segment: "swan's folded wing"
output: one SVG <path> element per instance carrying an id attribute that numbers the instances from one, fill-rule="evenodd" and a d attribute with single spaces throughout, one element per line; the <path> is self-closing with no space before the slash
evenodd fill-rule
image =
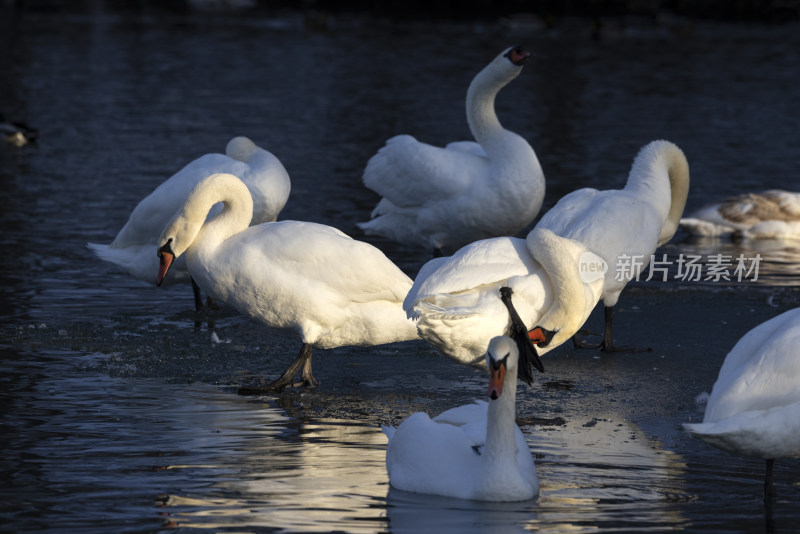
<path id="1" fill-rule="evenodd" d="M 506 280 L 516 276 L 527 276 L 539 267 L 527 251 L 525 240 L 517 238 L 503 237 L 478 241 L 461 248 L 453 256 L 431 260 L 424 265 L 417 276 L 415 282 L 404 301 L 404 309 L 410 314 L 415 304 L 421 300 L 445 293 L 453 294 Z"/>
<path id="2" fill-rule="evenodd" d="M 396 207 L 405 208 L 420 206 L 459 195 L 474 181 L 488 174 L 488 159 L 469 150 L 441 148 L 419 142 L 410 135 L 401 135 L 392 138 L 369 160 L 363 175 L 363 181 L 366 186 L 388 200 Z"/>

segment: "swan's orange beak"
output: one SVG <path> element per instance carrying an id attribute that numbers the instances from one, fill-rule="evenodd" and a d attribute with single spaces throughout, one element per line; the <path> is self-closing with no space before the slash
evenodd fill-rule
<path id="1" fill-rule="evenodd" d="M 160 259 L 160 263 L 159 268 L 157 279 L 157 285 L 160 286 L 170 267 L 174 259 L 174 255 L 170 251 L 159 250 L 158 255 Z"/>
<path id="2" fill-rule="evenodd" d="M 541 327 L 537 327 L 532 330 L 528 332 L 528 336 L 532 343 L 536 345 L 545 341 L 546 341 L 546 337 Z"/>
<path id="3" fill-rule="evenodd" d="M 490 366 L 490 373 L 488 391 L 488 395 L 493 401 L 502 395 L 503 386 L 506 373 L 506 366 L 504 361 L 502 362 L 492 362 Z"/>

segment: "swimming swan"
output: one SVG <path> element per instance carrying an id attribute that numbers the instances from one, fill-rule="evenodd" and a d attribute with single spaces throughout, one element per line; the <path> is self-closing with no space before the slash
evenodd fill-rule
<path id="1" fill-rule="evenodd" d="M 538 495 L 539 487 L 534 461 L 524 436 L 515 422 L 515 403 L 517 379 L 517 345 L 512 339 L 502 336 L 491 339 L 486 354 L 486 360 L 490 375 L 488 393 L 491 400 L 453 408 L 432 419 L 424 412 L 413 413 L 396 428 L 384 425 L 383 430 L 389 438 L 386 455 L 386 466 L 391 486 L 401 490 L 467 499 L 490 501 L 521 501 L 531 499 Z"/>
<path id="2" fill-rule="evenodd" d="M 459 249 L 453 256 L 432 259 L 421 268 L 402 306 L 416 322 L 421 337 L 443 354 L 465 364 L 483 365 L 485 348 L 493 337 L 508 334 L 516 327 L 530 332 L 530 338 L 535 342 L 537 355 L 542 355 L 569 339 L 583 324 L 600 298 L 603 282 L 602 274 L 580 272 L 583 266 L 601 264 L 602 260 L 575 241 L 559 237 L 546 229 L 535 229 L 524 239 L 505 237 L 477 241 Z M 501 287 L 508 287 L 513 294 L 513 305 L 518 319 L 514 321 L 505 298 L 498 298 Z M 521 365 L 520 378 L 528 382 L 532 374 Z"/>
<path id="3" fill-rule="evenodd" d="M 184 203 L 189 193 L 196 184 L 211 174 L 222 172 L 233 174 L 245 182 L 253 197 L 254 207 L 252 224 L 276 220 L 287 201 L 290 193 L 290 177 L 281 163 L 272 153 L 259 147 L 246 137 L 235 137 L 228 142 L 225 155 L 214 153 L 206 154 L 192 161 L 160 185 L 136 206 L 125 225 L 109 245 L 89 243 L 88 247 L 101 259 L 118 265 L 135 278 L 155 285 L 158 262 L 156 251 L 158 239 L 164 227 Z M 162 281 L 162 285 L 191 282 L 182 260 L 171 268 L 168 276 Z M 196 310 L 202 309 L 203 305 L 198 289 L 194 286 Z"/>
<path id="4" fill-rule="evenodd" d="M 684 428 L 693 436 L 734 455 L 766 459 L 764 495 L 766 501 L 775 496 L 772 475 L 774 459 L 800 456 L 800 358 L 797 350 L 800 345 L 800 308 L 795 308 L 779 315 L 757 326 L 742 337 L 725 358 L 709 398 L 702 423 L 684 424 Z"/>
<path id="5" fill-rule="evenodd" d="M 194 188 L 162 233 L 157 246 L 160 265 L 156 282 L 161 283 L 176 259 L 184 256 L 187 270 L 202 290 L 245 315 L 268 326 L 293 330 L 300 336 L 303 344 L 298 357 L 274 383 L 250 393 L 300 385 L 315 385 L 311 364 L 313 347 L 330 348 L 347 345 L 370 346 L 417 338 L 415 326 L 405 315 L 400 303 L 411 286 L 411 280 L 375 247 L 352 239 L 335 228 L 310 222 L 284 221 L 250 226 L 253 202 L 247 187 L 236 176 L 219 172 L 203 180 Z M 219 214 L 207 220 L 211 207 L 222 201 L 223 207 Z M 300 371 L 303 379 L 295 384 L 294 377 Z"/>
<path id="6" fill-rule="evenodd" d="M 671 142 L 659 140 L 648 143 L 642 148 L 635 158 L 624 189 L 600 191 L 591 188 L 579 189 L 563 197 L 537 223 L 536 228 L 546 228 L 563 237 L 576 240 L 604 260 L 606 267 L 602 298 L 605 308 L 605 328 L 603 340 L 599 346 L 604 351 L 630 350 L 613 346 L 612 335 L 613 310 L 622 291 L 629 281 L 641 272 L 644 280 L 648 274 L 646 269 L 656 249 L 670 240 L 676 231 L 685 206 L 689 188 L 689 167 L 684 152 Z M 633 265 L 640 261 L 639 272 Z"/>
<path id="7" fill-rule="evenodd" d="M 688 217 L 681 219 L 680 224 L 691 234 L 697 236 L 716 236 L 733 235 L 739 237 L 753 239 L 800 239 L 800 193 L 780 190 L 769 190 L 758 193 L 749 193 L 736 196 L 705 206 Z"/>
<path id="8" fill-rule="evenodd" d="M 408 134 L 391 138 L 369 161 L 363 174 L 363 183 L 383 197 L 372 212 L 372 220 L 357 225 L 368 235 L 380 235 L 399 242 L 433 248 L 436 257 L 479 239 L 515 234 L 533 221 L 541 207 L 545 190 L 544 176 L 535 152 L 524 138 L 503 128 L 496 115 L 494 105 L 496 94 L 520 73 L 530 54 L 518 48 L 509 48 L 499 55 L 473 79 L 467 92 L 466 103 L 467 123 L 477 143 L 471 141 L 453 142 L 443 148 L 421 143 Z"/>

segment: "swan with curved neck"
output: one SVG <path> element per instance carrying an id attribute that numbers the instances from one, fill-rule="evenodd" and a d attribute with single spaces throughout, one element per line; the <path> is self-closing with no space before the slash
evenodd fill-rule
<path id="1" fill-rule="evenodd" d="M 517 134 L 504 128 L 497 117 L 494 104 L 497 93 L 518 75 L 530 54 L 518 48 L 509 48 L 501 53 L 473 78 L 467 92 L 466 111 L 468 125 L 477 143 L 469 141 L 451 143 L 443 148 L 422 143 L 408 135 L 393 136 L 369 161 L 363 175 L 364 184 L 383 197 L 372 213 L 372 220 L 357 225 L 369 235 L 380 235 L 399 242 L 432 248 L 437 256 L 479 239 L 516 234 L 535 218 L 541 207 L 545 189 L 544 176 L 536 154 L 527 141 Z"/>
<path id="2" fill-rule="evenodd" d="M 671 142 L 660 140 L 648 143 L 639 152 L 635 158 L 624 189 L 600 191 L 588 188 L 575 191 L 565 196 L 540 219 L 535 228 L 546 228 L 563 237 L 575 240 L 603 259 L 607 268 L 602 296 L 605 307 L 605 329 L 603 342 L 598 346 L 605 351 L 628 350 L 613 345 L 611 328 L 613 319 L 613 310 L 623 289 L 636 274 L 635 269 L 625 269 L 625 261 L 641 260 L 643 274 L 657 248 L 671 239 L 678 227 L 687 199 L 690 179 L 688 162 L 682 150 Z"/>
<path id="3" fill-rule="evenodd" d="M 422 267 L 403 305 L 409 316 L 417 320 L 417 329 L 421 337 L 443 354 L 465 364 L 481 365 L 483 352 L 490 339 L 496 336 L 513 334 L 522 348 L 521 335 L 527 334 L 536 345 L 537 357 L 551 350 L 573 335 L 582 325 L 599 299 L 603 285 L 602 277 L 584 280 L 579 269 L 582 261 L 595 257 L 579 243 L 558 236 L 546 229 L 534 229 L 525 240 L 506 237 L 479 241 L 463 247 L 452 256 L 432 259 Z M 514 310 L 512 314 L 506 298 L 500 298 L 502 287 L 507 287 Z M 523 365 L 520 369 L 520 378 L 529 383 L 533 376 Z"/>
<path id="4" fill-rule="evenodd" d="M 406 318 L 401 306 L 402 299 L 411 285 L 411 280 L 375 247 L 352 239 L 335 228 L 314 223 L 295 221 L 283 221 L 249 226 L 252 213 L 252 199 L 247 187 L 234 175 L 219 173 L 202 180 L 190 193 L 183 206 L 164 229 L 159 240 L 158 255 L 160 262 L 158 281 L 163 280 L 176 258 L 184 256 L 189 273 L 203 290 L 241 313 L 269 326 L 294 330 L 303 342 L 299 355 L 277 380 L 263 390 L 275 390 L 289 386 L 317 384 L 310 369 L 313 347 L 330 348 L 347 345 L 369 346 L 417 338 L 413 322 Z M 219 213 L 207 220 L 211 207 L 221 202 L 223 206 Z M 302 379 L 296 383 L 294 377 L 299 371 Z"/>
<path id="5" fill-rule="evenodd" d="M 515 421 L 515 407 L 518 354 L 517 345 L 512 339 L 503 336 L 490 339 L 486 353 L 486 365 L 489 370 L 488 404 L 484 402 L 458 407 L 447 411 L 432 419 L 425 413 L 417 412 L 402 422 L 398 428 L 382 427 L 389 439 L 386 456 L 386 467 L 392 487 L 407 491 L 486 501 L 519 501 L 531 499 L 538 495 L 539 487 L 532 455 L 524 437 Z"/>
<path id="6" fill-rule="evenodd" d="M 135 278 L 155 285 L 158 260 L 154 252 L 157 246 L 157 238 L 170 219 L 183 204 L 187 196 L 194 186 L 209 175 L 220 172 L 230 173 L 238 177 L 247 185 L 254 202 L 252 225 L 275 220 L 287 202 L 291 187 L 289 175 L 278 158 L 268 151 L 255 145 L 249 138 L 239 136 L 229 140 L 225 154 L 210 153 L 195 159 L 160 185 L 137 205 L 113 241 L 109 245 L 89 243 L 88 247 L 102 260 L 118 265 Z M 191 279 L 181 259 L 170 270 L 169 274 L 161 283 L 167 285 L 178 283 L 189 283 Z M 198 288 L 194 285 L 196 310 L 203 309 L 203 303 Z"/>

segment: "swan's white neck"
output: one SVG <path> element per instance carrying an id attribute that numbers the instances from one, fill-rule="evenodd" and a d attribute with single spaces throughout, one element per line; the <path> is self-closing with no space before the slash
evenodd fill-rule
<path id="1" fill-rule="evenodd" d="M 229 174 L 219 173 L 206 178 L 197 185 L 189 195 L 183 208 L 173 219 L 162 234 L 162 242 L 169 238 L 173 240 L 172 247 L 176 257 L 191 248 L 192 255 L 214 248 L 227 238 L 247 228 L 252 217 L 253 201 L 248 189 L 237 177 Z M 206 221 L 209 212 L 213 206 L 219 202 L 223 202 L 223 208 L 212 220 Z"/>
<path id="2" fill-rule="evenodd" d="M 549 344 L 545 347 L 537 347 L 540 355 L 557 346 L 578 331 L 601 296 L 603 277 L 585 284 L 581 278 L 581 266 L 592 264 L 601 265 L 602 259 L 588 251 L 584 246 L 576 241 L 559 236 L 545 228 L 534 228 L 526 238 L 527 247 L 534 259 L 541 264 L 550 282 L 553 300 L 551 305 L 535 325 L 556 332 Z"/>
<path id="3" fill-rule="evenodd" d="M 665 220 L 657 244 L 662 245 L 671 239 L 678 227 L 687 200 L 690 180 L 688 163 L 684 154 L 676 145 L 666 141 L 654 141 L 642 148 L 633 163 L 625 189 L 637 193 L 652 204 Z M 663 200 L 667 198 L 671 199 L 668 204 Z"/>
<path id="4" fill-rule="evenodd" d="M 519 74 L 520 68 L 504 72 L 499 63 L 509 61 L 505 58 L 498 58 L 477 74 L 470 84 L 467 92 L 466 103 L 466 109 L 467 121 L 471 132 L 476 140 L 490 156 L 500 137 L 503 133 L 512 134 L 503 128 L 495 112 L 495 99 L 498 92 Z"/>
<path id="5" fill-rule="evenodd" d="M 516 456 L 517 450 L 515 438 L 515 403 L 517 380 L 517 372 L 515 368 L 507 373 L 502 395 L 489 403 L 487 425 L 486 442 L 483 453 L 486 457 L 486 463 L 492 464 L 508 462 L 512 467 L 516 467 Z"/>

